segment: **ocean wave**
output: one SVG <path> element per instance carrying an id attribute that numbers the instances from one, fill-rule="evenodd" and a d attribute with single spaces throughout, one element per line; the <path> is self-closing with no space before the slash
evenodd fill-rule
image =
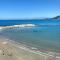
<path id="1" fill-rule="evenodd" d="M 17 25 L 7 26 L 0 26 L 0 30 L 8 28 L 29 28 L 37 26 L 38 25 L 32 24 L 19 24 L 21 25 Z"/>
<path id="2" fill-rule="evenodd" d="M 33 27 L 37 25 L 34 24 L 23 24 L 19 25 L 14 25 L 14 27 Z"/>
<path id="3" fill-rule="evenodd" d="M 59 25 L 60 27 L 60 24 L 18 24 L 20 25 L 16 25 L 4 26 L 0 26 L 0 31 L 4 29 L 11 28 L 30 28 L 35 27 L 46 26 L 55 26 Z"/>

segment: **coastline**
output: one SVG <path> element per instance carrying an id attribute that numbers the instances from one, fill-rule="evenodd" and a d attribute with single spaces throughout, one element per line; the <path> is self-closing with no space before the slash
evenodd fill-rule
<path id="1" fill-rule="evenodd" d="M 7 39 L 3 37 L 3 38 L 0 39 L 0 42 L 3 41 L 6 43 L 8 43 L 9 47 L 10 45 L 12 49 L 13 48 L 18 52 L 18 49 L 19 51 L 20 53 L 19 53 L 17 54 L 22 54 L 27 53 L 27 51 L 29 56 L 30 54 L 34 56 L 34 58 L 32 57 L 34 60 L 35 58 L 39 57 L 38 60 L 41 60 L 39 59 L 43 60 L 44 59 L 45 60 L 46 58 L 46 60 L 51 58 L 52 59 L 60 59 L 60 56 L 58 54 L 56 57 L 56 53 L 52 52 L 46 53 L 39 51 L 34 50 L 37 48 L 32 48 L 30 49 L 28 48 L 24 45 L 20 43 L 18 43 L 9 39 Z M 21 52 L 20 50 L 24 51 L 22 53 Z M 43 59 L 40 58 L 43 57 Z M 16 49 L 17 47 L 17 51 Z M 25 54 L 25 55 L 26 55 L 27 54 Z M 36 57 L 35 56 L 36 54 Z M 24 60 L 24 59 L 23 58 L 23 60 Z"/>

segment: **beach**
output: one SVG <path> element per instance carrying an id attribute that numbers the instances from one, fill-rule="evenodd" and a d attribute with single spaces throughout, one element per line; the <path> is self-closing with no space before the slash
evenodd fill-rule
<path id="1" fill-rule="evenodd" d="M 0 0 L 0 60 L 60 60 L 60 0 Z"/>
<path id="2" fill-rule="evenodd" d="M 33 24 L 29 23 L 31 24 L 23 24 L 23 21 L 22 24 L 18 25 L 20 24 L 16 25 L 17 24 L 11 25 L 13 24 L 9 25 L 11 24 L 7 25 L 4 25 L 0 26 L 0 60 L 60 60 L 60 26 L 56 25 L 58 26 L 55 25 L 51 26 L 51 25 L 46 26 L 47 22 L 46 24 L 41 26 L 42 25 L 38 25 L 41 23 L 37 24 L 39 23 L 35 24 L 37 23 L 35 22 L 42 22 L 40 21 L 38 21 L 34 22 L 36 21 L 32 21 L 35 23 Z M 49 24 L 52 24 L 50 23 L 49 22 L 51 22 L 52 21 L 48 21 L 48 22 Z M 42 24 L 46 23 L 43 21 L 42 20 L 43 23 Z M 58 22 L 56 21 L 53 22 L 55 24 L 54 22 Z M 21 22 L 20 20 L 19 24 Z M 9 22 L 11 22 L 10 20 Z M 58 23 L 59 25 L 59 22 Z M 37 25 L 39 26 L 36 26 Z"/>
<path id="3" fill-rule="evenodd" d="M 4 38 L 0 38 L 0 60 L 60 60 L 60 57 L 58 57 L 46 54 L 42 53 L 43 52 L 39 53 L 35 52 L 24 47 L 16 44 L 11 41 L 9 41 L 9 40 Z"/>

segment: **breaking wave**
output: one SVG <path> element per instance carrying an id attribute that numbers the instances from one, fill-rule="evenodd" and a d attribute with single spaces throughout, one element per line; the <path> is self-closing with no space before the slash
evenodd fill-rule
<path id="1" fill-rule="evenodd" d="M 32 24 L 19 24 L 21 25 L 17 25 L 7 26 L 0 26 L 0 30 L 8 28 L 27 28 L 36 27 L 38 25 Z"/>

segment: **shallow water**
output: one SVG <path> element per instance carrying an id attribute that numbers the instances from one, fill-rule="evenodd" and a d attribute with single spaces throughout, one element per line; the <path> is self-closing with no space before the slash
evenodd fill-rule
<path id="1" fill-rule="evenodd" d="M 34 47 L 40 49 L 47 50 L 45 51 L 50 51 L 59 52 L 60 54 L 60 24 L 59 26 L 60 21 L 44 21 L 46 22 L 42 21 L 43 22 L 39 21 L 37 22 L 39 23 L 35 22 L 34 23 L 39 25 L 39 27 L 27 28 L 22 28 L 8 29 L 2 30 L 0 33 L 0 35 L 2 35 L 12 40 L 25 44 L 28 46 Z M 42 24 L 40 27 L 40 22 Z M 31 21 L 31 23 L 32 23 L 32 22 Z M 44 24 L 46 25 L 43 25 Z"/>

